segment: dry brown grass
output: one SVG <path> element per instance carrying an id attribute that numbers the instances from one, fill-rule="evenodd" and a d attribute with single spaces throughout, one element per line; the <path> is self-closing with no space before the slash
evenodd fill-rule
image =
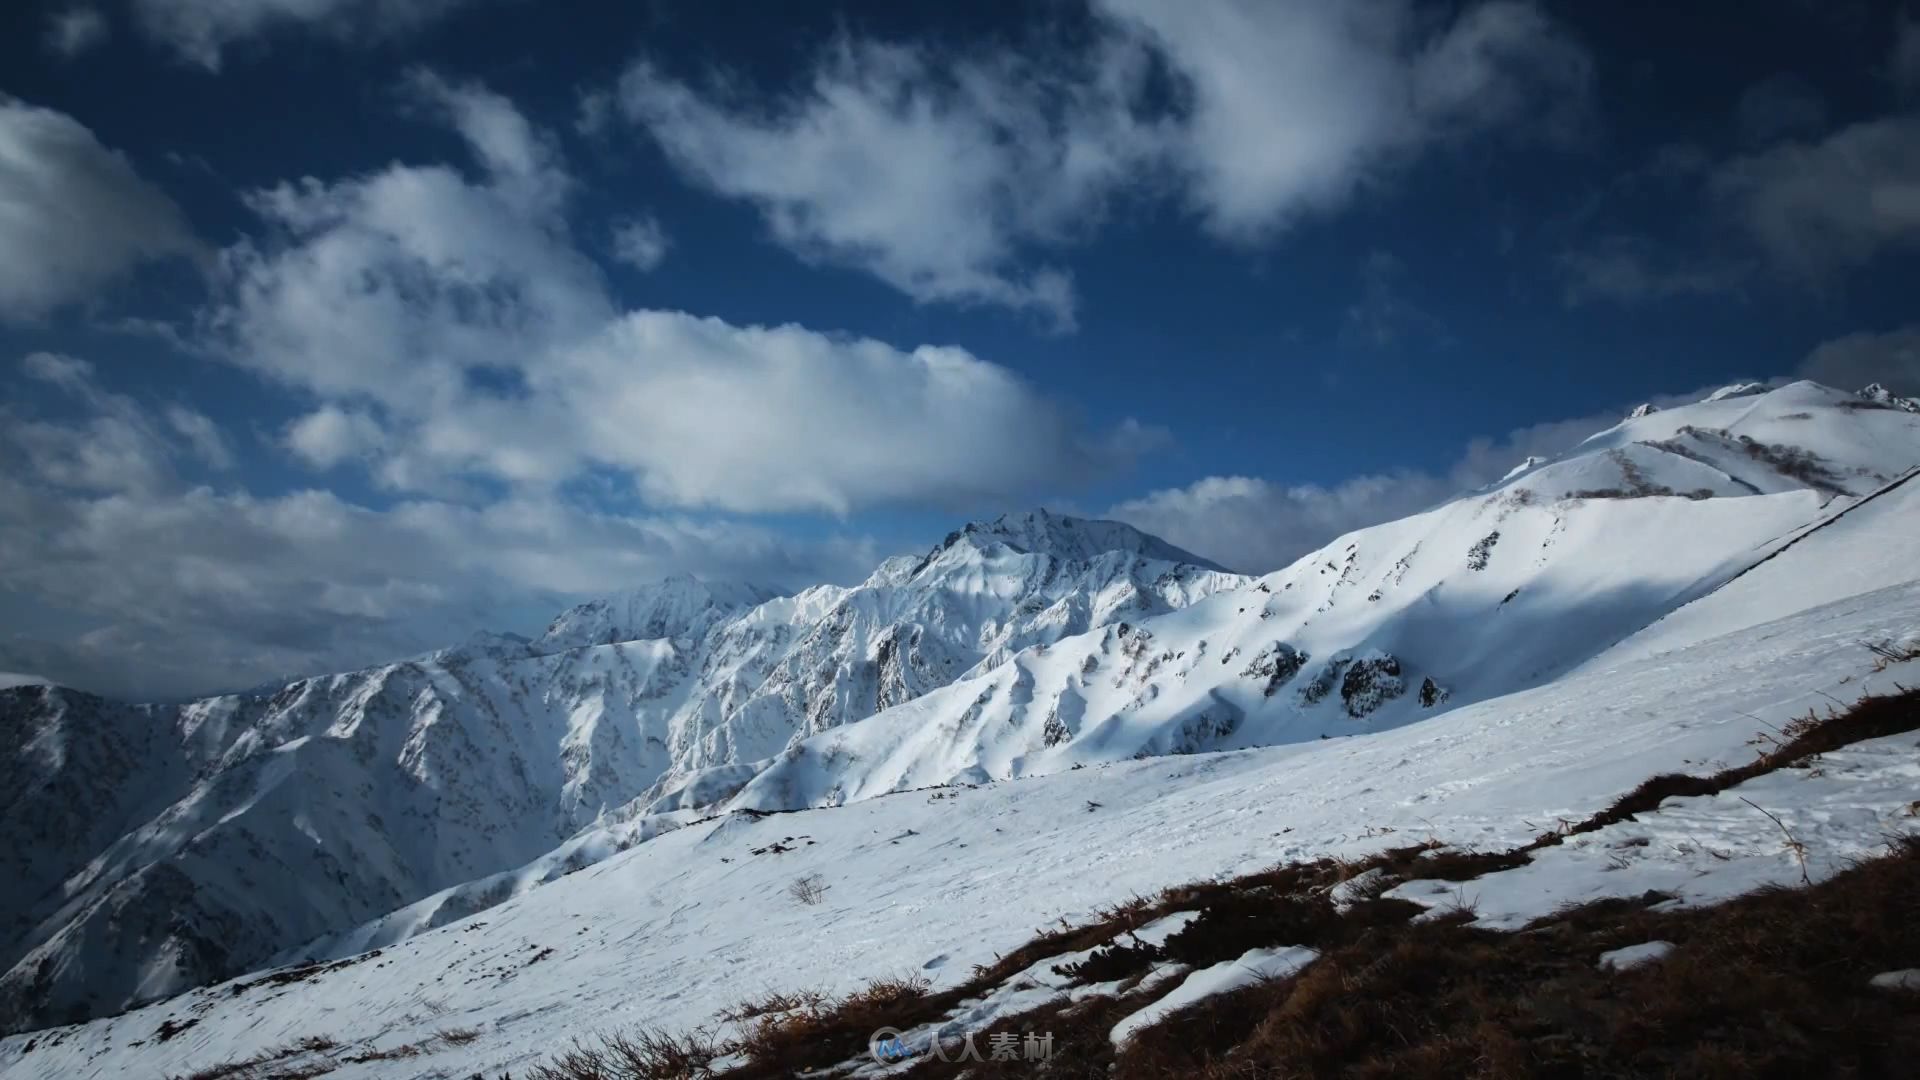
<path id="1" fill-rule="evenodd" d="M 329 1059 L 311 1060 L 316 1056 L 339 1046 L 333 1039 L 322 1036 L 309 1036 L 250 1057 L 208 1066 L 186 1075 L 178 1080 L 306 1080 L 333 1071 L 337 1065 Z"/>
<path id="2" fill-rule="evenodd" d="M 821 874 L 815 873 L 794 880 L 788 887 L 788 894 L 803 905 L 813 906 L 822 903 L 829 888 Z"/>
<path id="3" fill-rule="evenodd" d="M 362 1051 L 344 1056 L 341 1060 L 348 1063 L 361 1063 L 410 1059 L 428 1052 L 428 1047 L 423 1043 L 408 1043 L 394 1046 L 383 1050 L 370 1048 Z"/>
<path id="4" fill-rule="evenodd" d="M 766 1075 L 782 1075 L 791 1062 L 805 1060 L 824 1051 L 846 1060 L 865 1052 L 872 1033 L 883 1026 L 900 1026 L 901 1018 L 915 1015 L 929 998 L 929 980 L 916 975 L 883 977 L 848 995 L 836 998 L 814 993 L 770 995 L 771 999 L 745 1003 L 723 1015 L 740 1023 L 736 1051 L 745 1057 L 750 1070 L 764 1070 Z"/>
<path id="5" fill-rule="evenodd" d="M 1905 1076 L 1920 1047 L 1920 997 L 1875 990 L 1867 980 L 1895 957 L 1920 955 L 1920 923 L 1912 918 L 1912 899 L 1920 888 L 1920 844 L 1902 843 L 1890 854 L 1809 889 L 1769 889 L 1710 909 L 1653 913 L 1637 903 L 1614 901 L 1565 912 L 1516 934 L 1477 930 L 1456 921 L 1415 922 L 1378 930 L 1328 954 L 1295 979 L 1244 990 L 1192 1011 L 1152 1029 L 1116 1061 L 1118 1077 L 1341 1076 L 1345 1077 L 1724 1076 Z M 1665 961 L 1622 973 L 1602 972 L 1595 962 L 1601 952 L 1659 938 L 1678 945 Z M 1242 1039 L 1220 1042 L 1195 1036 L 1246 1017 L 1257 1017 Z"/>
<path id="6" fill-rule="evenodd" d="M 594 1046 L 580 1043 L 547 1064 L 534 1067 L 528 1074 L 530 1080 L 704 1080 L 715 1075 L 714 1063 L 730 1050 L 709 1032 L 700 1031 L 678 1036 L 653 1030 L 643 1030 L 634 1033 L 602 1036 Z"/>

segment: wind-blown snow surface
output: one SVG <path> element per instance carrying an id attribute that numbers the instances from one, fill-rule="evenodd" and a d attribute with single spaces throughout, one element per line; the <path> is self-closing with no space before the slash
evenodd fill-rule
<path id="1" fill-rule="evenodd" d="M 10 1076 L 95 1078 L 183 1073 L 318 1034 L 358 1048 L 410 1045 L 448 1028 L 477 1028 L 478 1039 L 410 1059 L 341 1066 L 338 1078 L 494 1075 L 551 1055 L 577 1036 L 640 1025 L 680 1028 L 711 1022 L 715 1010 L 771 988 L 850 990 L 873 976 L 919 970 L 945 986 L 1060 917 L 1076 919 L 1124 896 L 1206 876 L 1246 872 L 1286 859 L 1358 854 L 1426 838 L 1482 849 L 1523 843 L 1554 818 L 1583 818 L 1650 775 L 1681 769 L 1704 773 L 1751 759 L 1749 738 L 1819 703 L 1914 683 L 1920 662 L 1874 674 L 1862 642 L 1901 637 L 1920 625 L 1920 559 L 1907 560 L 1903 583 L 1882 582 L 1871 565 L 1854 575 L 1811 571 L 1845 565 L 1861 538 L 1832 527 L 1791 548 L 1774 562 L 1810 587 L 1797 595 L 1806 609 L 1758 626 L 1742 626 L 1754 573 L 1698 603 L 1702 621 L 1722 630 L 1683 647 L 1613 662 L 1608 654 L 1555 683 L 1447 712 L 1423 723 L 1357 737 L 1197 756 L 1120 762 L 1048 777 L 898 794 L 833 808 L 759 817 L 739 813 L 673 831 L 465 921 L 430 931 L 347 966 L 282 986 L 210 987 L 109 1020 L 0 1041 L 0 1068 Z M 1799 881 L 1800 864 L 1759 813 L 1748 824 L 1693 847 L 1651 844 L 1634 870 L 1606 875 L 1623 890 L 1653 873 L 1685 903 L 1719 898 L 1730 886 L 1716 868 L 1737 864 L 1738 887 Z M 1807 830 L 1807 862 L 1814 875 L 1917 823 L 1887 777 L 1913 771 L 1915 754 L 1882 755 L 1872 798 L 1853 798 L 1843 827 Z M 828 888 L 820 906 L 797 904 L 785 891 L 794 878 L 818 873 Z M 1790 778 L 1773 780 L 1763 806 L 1793 816 L 1800 798 Z M 1920 506 L 1905 488 L 1881 501 L 1912 519 Z M 198 1022 L 164 1043 L 155 1032 L 191 1020 Z M 1641 817 L 1638 828 L 1661 829 L 1666 810 Z"/>
<path id="2" fill-rule="evenodd" d="M 673 825 L 679 809 L 729 795 L 794 738 L 860 719 L 1035 645 L 1116 621 L 1158 614 L 1247 580 L 1123 525 L 1034 513 L 966 527 L 923 558 L 890 559 L 857 588 L 819 587 L 778 599 L 750 587 L 677 578 L 563 613 L 537 641 L 483 634 L 462 646 L 365 671 L 298 681 L 271 695 L 218 697 L 181 706 L 128 706 L 57 688 L 0 689 L 0 860 L 9 882 L 0 899 L 0 1021 L 14 1028 L 118 1007 L 246 970 L 295 945 L 350 929 L 462 884 L 467 886 L 407 920 L 408 929 L 445 922 Z M 603 830 L 570 845 L 568 837 L 597 822 L 617 823 L 617 840 Z M 546 856 L 535 876 L 498 877 Z"/>

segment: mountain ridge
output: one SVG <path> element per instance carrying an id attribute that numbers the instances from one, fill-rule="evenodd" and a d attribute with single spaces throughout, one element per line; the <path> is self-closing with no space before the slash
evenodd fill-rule
<path id="1" fill-rule="evenodd" d="M 756 586 L 679 576 L 586 602 L 560 613 L 537 639 L 491 634 L 386 665 L 296 680 L 267 695 L 228 695 L 171 705 L 129 705 L 61 688 L 0 692 L 0 762 L 11 793 L 1 831 L 23 888 L 0 918 L 12 934 L 1 949 L 0 1004 L 16 1024 L 117 1007 L 236 972 L 306 940 L 351 927 L 444 888 L 521 866 L 603 818 L 635 818 L 660 799 L 707 802 L 733 790 L 798 733 L 825 730 L 918 695 L 1019 648 L 1108 620 L 1163 611 L 1244 580 L 1219 570 L 1145 557 L 1177 551 L 1126 526 L 1029 515 L 1048 526 L 1025 533 L 983 522 L 937 558 L 894 557 L 856 587 L 818 586 L 787 597 Z M 146 760 L 146 783 L 108 798 L 87 777 L 132 777 Z M 1071 534 L 1074 543 L 1048 551 L 1049 538 Z M 653 827 L 641 822 L 625 834 L 634 843 Z M 277 878 L 304 888 L 267 888 Z"/>

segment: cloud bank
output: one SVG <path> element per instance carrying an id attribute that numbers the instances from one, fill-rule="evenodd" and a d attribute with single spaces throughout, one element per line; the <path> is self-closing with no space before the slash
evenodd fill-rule
<path id="1" fill-rule="evenodd" d="M 937 47 L 843 37 L 821 53 L 800 85 L 767 107 L 737 91 L 739 79 L 693 84 L 645 57 L 628 69 L 615 94 L 616 105 L 692 183 L 757 207 L 773 240 L 805 260 L 861 270 L 917 300 L 1031 311 L 1062 330 L 1075 324 L 1074 292 L 1066 273 L 1022 256 L 1071 242 L 1124 198 L 1167 193 L 1225 243 L 1259 243 L 1304 218 L 1337 210 L 1435 147 L 1503 130 L 1561 141 L 1576 137 L 1586 110 L 1592 63 L 1586 52 L 1532 4 L 1487 0 L 1437 23 L 1403 0 L 1290 0 L 1183 5 L 1127 0 L 1096 0 L 1080 38 L 957 55 Z"/>
<path id="2" fill-rule="evenodd" d="M 66 114 L 0 95 L 0 254 L 0 322 L 37 321 L 63 305 L 80 301 L 142 263 L 173 256 L 195 256 L 202 251 L 178 208 L 164 193 L 140 177 L 123 155 L 102 145 L 88 128 Z"/>

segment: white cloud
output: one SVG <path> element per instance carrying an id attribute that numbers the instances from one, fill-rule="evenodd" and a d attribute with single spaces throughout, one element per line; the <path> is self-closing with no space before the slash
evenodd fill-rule
<path id="1" fill-rule="evenodd" d="M 1067 146 L 1050 140 L 1044 104 L 1027 85 L 991 68 L 960 62 L 944 81 L 942 60 L 921 49 L 842 40 L 818 63 L 806 92 L 767 114 L 710 99 L 645 62 L 634 65 L 620 81 L 620 104 L 627 117 L 645 126 L 680 170 L 706 187 L 759 206 L 776 241 L 807 260 L 862 268 L 915 299 L 1035 310 L 1064 328 L 1074 320 L 1070 284 L 1057 270 L 1022 271 L 1014 264 L 1019 237 L 1059 226 L 1058 216 L 1088 194 L 1067 188 L 1051 199 L 1033 198 L 1042 179 L 1061 179 Z"/>
<path id="2" fill-rule="evenodd" d="M 1865 264 L 1884 251 L 1920 243 L 1920 117 L 1901 115 L 1855 124 L 1814 142 L 1789 142 L 1724 164 L 1713 180 L 1713 190 L 1784 272 L 1805 279 L 1818 279 Z"/>
<path id="3" fill-rule="evenodd" d="M 1901 396 L 1920 396 L 1920 323 L 1882 333 L 1864 332 L 1851 334 L 1823 343 L 1813 350 L 1799 368 L 1801 376 L 1844 390 L 1859 390 L 1876 381 Z"/>
<path id="4" fill-rule="evenodd" d="M 369 459 L 386 444 L 385 432 L 377 420 L 365 411 L 327 404 L 297 419 L 288 426 L 284 436 L 285 444 L 300 458 L 318 469 L 329 469 L 346 462 Z"/>
<path id="5" fill-rule="evenodd" d="M 670 239 L 660 224 L 650 216 L 644 215 L 621 220 L 614 225 L 612 232 L 613 255 L 620 261 L 642 271 L 651 271 L 660 265 L 668 253 Z"/>
<path id="6" fill-rule="evenodd" d="M 788 586 L 856 578 L 876 561 L 871 543 L 847 536 L 795 543 L 755 526 L 674 516 L 601 513 L 551 494 L 514 495 L 478 506 L 415 498 L 379 511 L 315 489 L 269 496 L 197 485 L 181 477 L 181 466 L 226 440 L 204 417 L 183 404 L 165 406 L 102 390 L 85 362 L 42 354 L 28 363 L 29 373 L 68 392 L 79 414 L 50 420 L 7 406 L 0 413 L 0 625 L 36 630 L 0 636 L 0 670 L 27 671 L 96 691 L 135 697 L 169 697 L 243 687 L 272 679 L 358 666 L 449 643 L 480 627 L 531 630 L 567 602 L 682 570 Z"/>
<path id="7" fill-rule="evenodd" d="M 47 491 L 14 473 L 0 480 L 0 620 L 14 627 L 46 624 L 18 616 L 28 602 L 85 627 L 75 634 L 0 637 L 0 665 L 99 692 L 135 698 L 178 697 L 379 662 L 447 644 L 482 626 L 533 631 L 564 603 L 681 570 L 785 585 L 856 578 L 876 561 L 870 544 L 848 538 L 799 545 L 742 524 L 599 514 L 562 501 L 512 500 L 477 509 L 429 499 L 377 511 L 313 489 L 271 497 L 196 488 L 162 497 L 137 493 L 77 498 Z"/>
<path id="8" fill-rule="evenodd" d="M 248 202 L 271 229 L 265 238 L 238 244 L 223 254 L 225 301 L 209 313 L 206 329 L 226 356 L 279 379 L 332 395 L 365 394 L 413 411 L 433 411 L 461 401 L 472 373 L 516 373 L 535 351 L 592 334 L 614 314 L 594 264 L 571 246 L 560 212 L 572 183 L 551 147 L 504 99 L 473 86 L 451 86 L 429 75 L 412 80 L 422 98 L 465 134 L 485 171 L 477 181 L 445 166 L 397 166 L 331 183 L 308 179 L 253 193 Z"/>
<path id="9" fill-rule="evenodd" d="M 62 305 L 86 299 L 141 262 L 175 255 L 196 256 L 201 250 L 175 204 L 160 190 L 139 177 L 123 155 L 102 145 L 89 130 L 68 115 L 0 95 L 0 321 L 35 321 Z"/>
<path id="10" fill-rule="evenodd" d="M 218 470 L 231 469 L 234 465 L 233 455 L 224 436 L 207 416 L 183 405 L 174 404 L 166 407 L 164 414 L 172 430 L 184 440 L 191 453 L 205 465 Z"/>
<path id="11" fill-rule="evenodd" d="M 16 407 L 0 406 L 0 422 L 11 429 L 12 445 L 33 474 L 52 486 L 84 491 L 114 493 L 158 493 L 180 489 L 181 480 L 173 463 L 186 456 L 216 470 L 232 467 L 232 452 L 209 418 L 178 402 L 157 410 L 144 407 L 128 397 L 104 391 L 98 385 L 93 367 L 83 360 L 51 353 L 28 354 L 21 364 L 24 374 L 58 388 L 86 416 L 79 422 L 49 420 Z"/>
<path id="12" fill-rule="evenodd" d="M 564 167 L 558 146 L 549 135 L 536 129 L 510 101 L 474 82 L 454 83 L 429 70 L 419 70 L 410 75 L 406 83 L 429 110 L 439 112 L 465 140 L 491 180 L 491 189 L 525 216 L 548 219 L 560 213 L 575 183 Z"/>
<path id="13" fill-rule="evenodd" d="M 1512 124 L 1562 137 L 1570 135 L 1583 108 L 1592 64 L 1584 51 L 1531 5 L 1498 1 L 1469 6 L 1454 20 L 1429 31 L 1409 4 L 1390 2 L 1344 3 L 1315 0 L 1207 5 L 1160 4 L 1147 0 L 1100 0 L 1109 17 L 1145 32 L 1184 84 L 1187 111 L 1175 142 L 1174 166 L 1190 176 L 1189 199 L 1214 234 L 1236 241 L 1263 240 L 1302 217 L 1339 209 L 1386 172 L 1437 141 Z"/>
<path id="14" fill-rule="evenodd" d="M 1114 506 L 1107 514 L 1238 570 L 1263 573 L 1277 568 L 1345 532 L 1417 511 L 1451 492 L 1445 480 L 1425 473 L 1410 472 L 1357 477 L 1329 487 L 1314 484 L 1286 485 L 1247 476 L 1209 476 L 1182 488 L 1164 489 Z"/>
<path id="15" fill-rule="evenodd" d="M 340 39 L 378 39 L 414 30 L 467 4 L 473 0 L 131 0 L 135 16 L 147 35 L 165 45 L 185 60 L 211 71 L 219 71 L 225 50 L 234 45 L 293 30 L 304 30 Z"/>
<path id="16" fill-rule="evenodd" d="M 1505 126 L 1564 137 L 1578 126 L 1591 66 L 1585 52 L 1530 4 L 1489 0 L 1436 27 L 1404 0 L 1340 3 L 1329 0 L 1172 5 L 1136 0 L 1096 0 L 1091 45 L 957 56 L 929 47 L 841 39 L 816 64 L 803 91 L 766 109 L 720 88 L 702 91 L 641 60 L 623 78 L 618 99 L 626 116 L 647 129 L 681 171 L 703 186 L 759 207 L 775 240 L 806 259 L 863 269 L 917 300 L 1001 306 L 1044 313 L 1064 328 L 1072 325 L 1072 283 L 1057 270 L 1025 268 L 1028 249 L 1071 241 L 1119 197 L 1153 193 L 1172 182 L 1212 233 L 1240 243 L 1264 240 L 1302 216 L 1337 209 L 1399 164 L 1434 144 Z M 1161 101 L 1156 65 L 1174 85 L 1171 108 Z"/>
<path id="17" fill-rule="evenodd" d="M 1056 485 L 1069 486 L 1121 461 L 1137 447 L 1088 437 L 1069 416 L 1006 370 L 958 348 L 924 346 L 908 352 L 877 341 L 827 336 L 798 326 L 743 327 L 677 312 L 648 311 L 629 314 L 594 341 L 560 355 L 534 379 L 577 435 L 579 451 L 596 462 L 632 470 L 645 497 L 655 505 L 716 507 L 739 511 L 824 510 L 840 514 L 872 503 L 917 501 L 949 504 L 1037 495 Z"/>
<path id="18" fill-rule="evenodd" d="M 394 490 L 451 494 L 473 476 L 546 491 L 594 469 L 614 469 L 655 506 L 842 513 L 878 503 L 954 503 L 971 498 L 1039 495 L 1077 483 L 1142 451 L 1158 433 L 1144 429 L 1095 434 L 1005 369 L 953 347 L 908 349 L 793 327 L 739 326 L 671 311 L 620 312 L 595 267 L 574 247 L 561 215 L 571 182 L 550 144 L 498 96 L 420 75 L 415 82 L 467 138 L 483 167 L 476 178 L 442 167 L 396 166 L 331 184 L 313 180 L 256 193 L 251 203 L 273 228 L 271 237 L 226 252 L 226 296 L 204 319 L 204 333 L 220 355 L 319 397 L 320 406 L 286 430 L 285 445 L 316 468 L 366 460 L 377 480 Z"/>
<path id="19" fill-rule="evenodd" d="M 105 17 L 97 8 L 86 5 L 77 5 L 54 13 L 48 17 L 44 40 L 47 49 L 62 58 L 71 59 L 102 44 L 110 34 L 110 25 Z"/>

